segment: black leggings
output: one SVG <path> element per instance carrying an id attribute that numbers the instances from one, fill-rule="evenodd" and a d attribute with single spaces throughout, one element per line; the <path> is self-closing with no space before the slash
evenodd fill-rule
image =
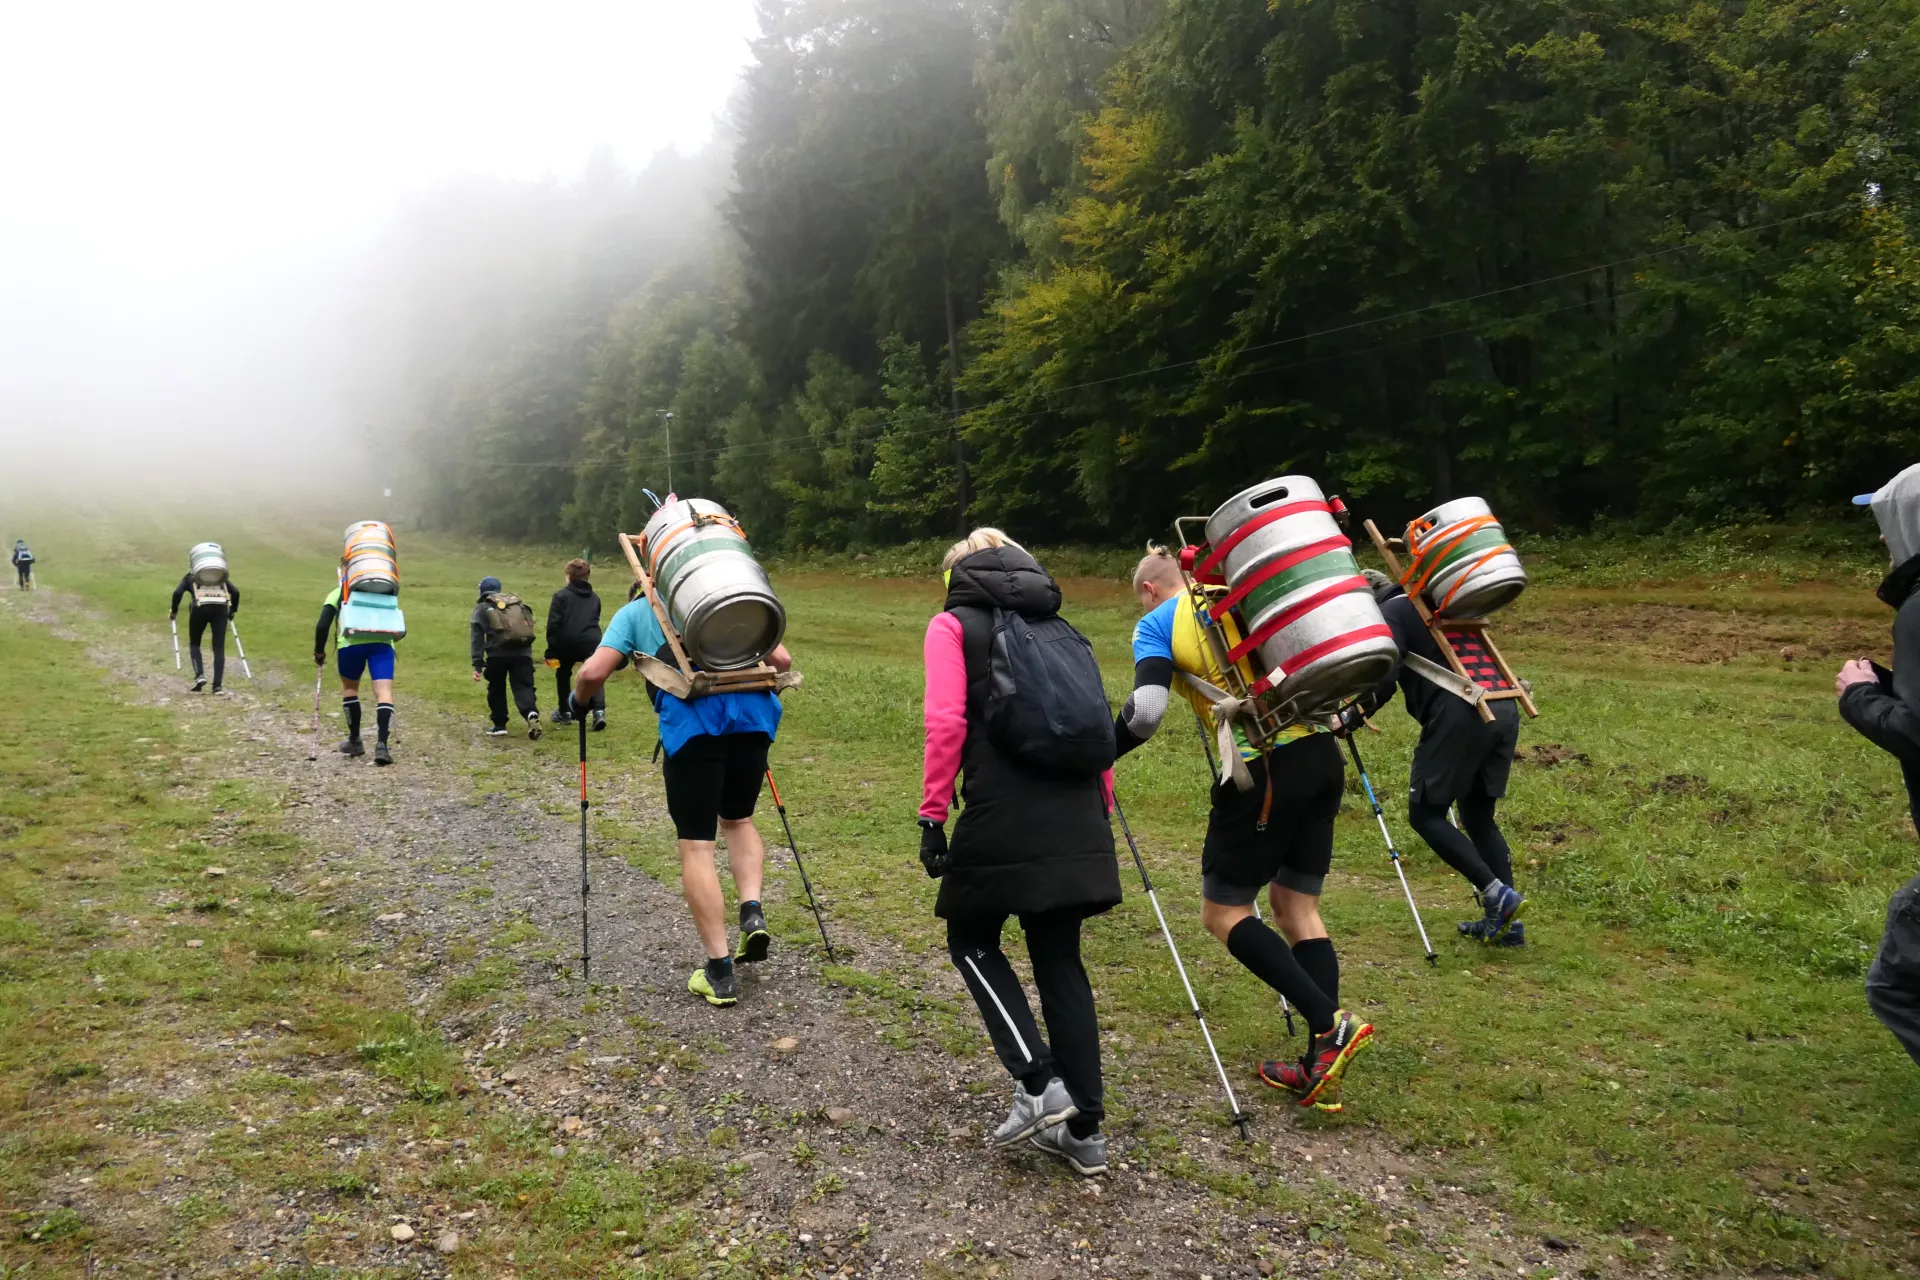
<path id="1" fill-rule="evenodd" d="M 19 587 L 24 588 L 30 584 L 32 570 L 32 562 L 23 562 L 16 565 Z"/>
<path id="2" fill-rule="evenodd" d="M 568 708 L 574 670 L 584 659 L 562 658 L 557 659 L 559 666 L 555 669 L 556 685 L 556 707 L 563 712 Z M 606 706 L 604 684 L 590 701 L 587 710 L 604 711 Z"/>
<path id="3" fill-rule="evenodd" d="M 948 950 L 981 1011 L 990 1039 L 1004 1067 L 1034 1094 L 1054 1075 L 1060 1076 L 1081 1114 L 1073 1123 L 1079 1137 L 1095 1132 L 1104 1114 L 1099 1031 L 1091 986 L 1079 952 L 1083 911 L 1073 908 L 1019 916 L 1049 1037 L 1042 1039 L 1024 990 L 1000 946 L 1005 913 L 948 920 Z"/>
<path id="4" fill-rule="evenodd" d="M 1477 891 L 1483 891 L 1496 880 L 1511 886 L 1513 877 L 1510 849 L 1495 819 L 1496 799 L 1477 786 L 1458 802 L 1463 831 L 1449 823 L 1446 805 L 1417 800 L 1410 802 L 1408 813 L 1411 826 L 1443 861 L 1470 881 Z"/>
<path id="5" fill-rule="evenodd" d="M 225 605 L 193 605 L 189 617 L 189 645 L 192 664 L 197 679 L 205 675 L 201 651 L 202 636 L 211 626 L 212 634 L 213 672 L 212 682 L 215 689 L 219 689 L 223 682 L 225 654 L 225 642 L 228 624 L 228 610 Z"/>

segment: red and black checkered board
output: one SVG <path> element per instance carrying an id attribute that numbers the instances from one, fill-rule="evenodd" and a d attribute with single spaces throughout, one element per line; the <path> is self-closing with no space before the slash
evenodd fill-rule
<path id="1" fill-rule="evenodd" d="M 1493 692 L 1512 690 L 1514 686 L 1506 680 L 1499 666 L 1488 652 L 1477 631 L 1446 629 L 1445 635 L 1469 677 L 1481 688 Z"/>

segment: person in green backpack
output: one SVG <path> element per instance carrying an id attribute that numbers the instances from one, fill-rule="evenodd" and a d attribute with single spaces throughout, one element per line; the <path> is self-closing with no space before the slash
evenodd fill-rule
<path id="1" fill-rule="evenodd" d="M 485 679 L 490 720 L 487 736 L 505 736 L 508 716 L 506 691 L 510 684 L 516 708 L 527 724 L 529 739 L 539 740 L 543 731 L 537 706 L 532 650 L 535 634 L 532 608 L 515 595 L 504 592 L 500 580 L 489 575 L 478 583 L 479 596 L 470 619 L 470 655 L 476 683 Z"/>

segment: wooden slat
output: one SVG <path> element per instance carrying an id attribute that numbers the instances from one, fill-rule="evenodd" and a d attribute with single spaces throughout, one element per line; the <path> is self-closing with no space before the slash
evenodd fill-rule
<path id="1" fill-rule="evenodd" d="M 1435 615 L 1428 607 L 1418 592 L 1407 592 L 1407 597 L 1456 674 L 1478 686 L 1457 654 Z M 1364 524 L 1378 552 L 1396 581 L 1404 581 L 1404 573 L 1387 540 L 1370 518 Z M 1488 691 L 1475 706 L 1484 723 L 1492 723 L 1495 713 L 1487 704 L 1496 694 Z M 1508 672 L 1509 682 L 1518 688 L 1518 683 Z M 1480 636 L 1486 640 L 1483 629 Z"/>
<path id="2" fill-rule="evenodd" d="M 618 541 L 629 563 L 633 574 L 662 628 L 680 671 L 691 681 L 695 673 L 677 631 L 644 566 L 634 539 L 623 532 L 618 535 Z"/>

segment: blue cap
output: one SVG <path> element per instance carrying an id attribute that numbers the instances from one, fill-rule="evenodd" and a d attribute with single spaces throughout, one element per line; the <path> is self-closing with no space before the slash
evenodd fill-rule
<path id="1" fill-rule="evenodd" d="M 502 584 L 496 577 L 489 576 L 484 578 L 479 582 L 478 589 L 481 594 L 493 593 L 500 591 Z"/>
<path id="2" fill-rule="evenodd" d="M 1870 506 L 1874 499 L 1875 494 L 1870 493 L 1866 494 L 1858 495 L 1851 499 L 1852 504 L 1858 506 Z"/>

